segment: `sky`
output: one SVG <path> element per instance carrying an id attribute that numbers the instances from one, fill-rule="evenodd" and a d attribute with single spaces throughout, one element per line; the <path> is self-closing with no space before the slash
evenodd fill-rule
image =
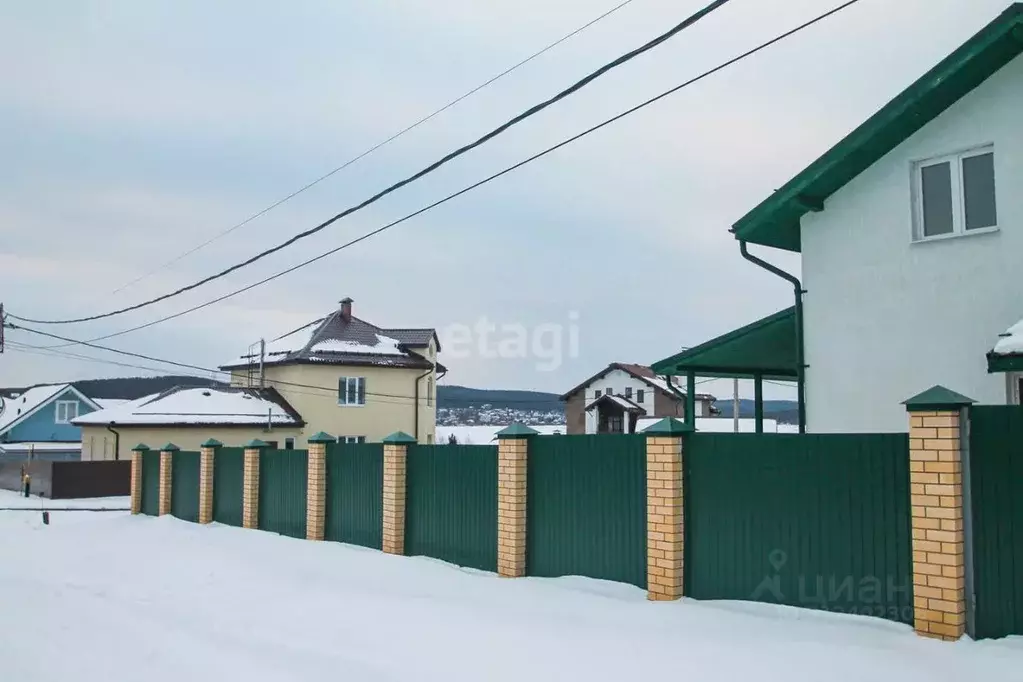
<path id="1" fill-rule="evenodd" d="M 318 223 L 430 163 L 681 21 L 707 0 L 636 0 L 583 32 L 269 213 L 169 266 L 167 262 L 282 198 L 615 6 L 620 0 L 379 0 L 370 3 L 167 0 L 99 0 L 60 4 L 0 0 L 0 63 L 5 64 L 0 116 L 0 298 L 9 313 L 47 319 L 78 317 L 130 305 L 199 279 Z M 728 227 L 1004 9 L 1008 0 L 861 0 L 859 5 L 513 173 L 322 261 L 212 307 L 105 342 L 116 348 L 210 368 L 226 363 L 262 337 L 273 338 L 334 310 L 342 297 L 353 297 L 355 315 L 381 327 L 436 327 L 449 384 L 564 392 L 611 362 L 650 363 L 793 304 L 790 285 L 743 260 Z M 104 321 L 43 328 L 76 339 L 94 338 L 188 308 L 277 272 L 404 215 L 610 117 L 839 4 L 839 0 L 734 0 L 701 22 L 466 156 L 280 253 L 178 298 Z M 94 360 L 9 347 L 0 358 L 0 386 L 156 373 L 93 361 L 98 359 L 161 367 L 78 346 L 60 348 Z M 798 276 L 799 255 L 763 248 L 758 253 Z M 6 340 L 37 347 L 60 343 L 21 331 L 8 331 Z M 700 389 L 731 396 L 731 385 L 713 381 Z M 790 387 L 767 386 L 766 397 L 791 397 Z"/>

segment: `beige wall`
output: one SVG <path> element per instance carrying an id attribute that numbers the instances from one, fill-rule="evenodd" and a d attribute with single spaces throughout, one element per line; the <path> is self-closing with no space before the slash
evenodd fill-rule
<path id="1" fill-rule="evenodd" d="M 321 430 L 335 436 L 364 436 L 367 441 L 378 441 L 399 430 L 418 437 L 422 443 L 435 441 L 436 409 L 436 374 L 432 373 L 420 380 L 419 419 L 419 434 L 415 433 L 414 391 L 416 378 L 425 372 L 421 369 L 304 364 L 266 367 L 267 385 L 275 387 L 302 416 L 307 423 L 304 431 L 305 439 Z M 338 404 L 338 379 L 344 377 L 364 377 L 366 381 L 366 404 L 362 406 L 342 406 Z M 232 374 L 232 385 L 248 385 L 248 371 L 240 368 Z M 427 385 L 433 386 L 428 397 Z M 433 360 L 432 350 L 428 357 Z"/>
<path id="2" fill-rule="evenodd" d="M 169 442 L 173 443 L 183 450 L 198 451 L 201 443 L 212 437 L 227 446 L 237 447 L 255 438 L 267 441 L 277 441 L 278 447 L 283 448 L 287 437 L 296 438 L 295 448 L 305 449 L 307 445 L 302 430 L 294 427 L 269 430 L 261 427 L 144 427 L 114 426 L 120 434 L 119 459 L 129 459 L 132 447 L 142 442 L 154 450 Z M 105 426 L 83 426 L 82 431 L 82 461 L 114 459 L 114 434 L 107 431 Z"/>

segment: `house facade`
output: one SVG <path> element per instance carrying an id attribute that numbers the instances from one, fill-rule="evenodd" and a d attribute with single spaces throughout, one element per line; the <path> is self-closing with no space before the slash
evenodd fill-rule
<path id="1" fill-rule="evenodd" d="M 438 362 L 440 347 L 435 329 L 425 328 L 380 328 L 354 316 L 352 299 L 344 299 L 337 310 L 287 335 L 266 343 L 261 363 L 257 345 L 237 361 L 220 367 L 231 374 L 231 386 L 241 387 L 273 387 L 302 416 L 308 436 L 321 431 L 352 441 L 378 441 L 397 431 L 404 431 L 423 443 L 435 442 L 437 379 L 445 370 Z"/>
<path id="2" fill-rule="evenodd" d="M 672 417 L 683 418 L 685 414 L 685 392 L 677 383 L 656 375 L 648 366 L 626 363 L 613 363 L 560 397 L 565 403 L 567 434 L 620 433 L 632 433 L 639 419 L 647 417 Z M 710 417 L 713 411 L 714 396 L 697 393 L 695 417 Z"/>
<path id="3" fill-rule="evenodd" d="M 9 444 L 4 452 L 35 453 L 42 457 L 63 459 L 70 455 L 77 455 L 81 438 L 81 429 L 73 423 L 76 418 L 100 409 L 99 405 L 70 384 L 39 385 L 0 396 L 0 443 Z"/>

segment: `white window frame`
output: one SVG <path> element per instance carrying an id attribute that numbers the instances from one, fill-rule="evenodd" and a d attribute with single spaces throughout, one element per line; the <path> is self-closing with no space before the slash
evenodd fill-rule
<path id="1" fill-rule="evenodd" d="M 339 436 L 337 439 L 338 443 L 366 443 L 366 436 Z"/>
<path id="2" fill-rule="evenodd" d="M 80 401 L 76 400 L 58 400 L 56 403 L 55 424 L 70 424 L 72 420 L 79 416 Z M 74 405 L 74 415 L 69 417 L 68 414 L 71 405 Z"/>
<path id="3" fill-rule="evenodd" d="M 341 376 L 338 380 L 338 405 L 345 407 L 363 407 L 366 403 L 366 382 L 365 377 L 353 377 Z M 362 382 L 362 393 L 363 401 L 358 403 L 359 386 L 359 382 Z M 345 388 L 343 401 L 340 387 L 342 381 L 345 382 Z"/>
<path id="4" fill-rule="evenodd" d="M 427 378 L 426 404 L 428 407 L 433 406 L 433 397 L 434 383 L 432 377 Z"/>
<path id="5" fill-rule="evenodd" d="M 995 153 L 994 144 L 987 144 L 940 156 L 914 160 L 911 165 L 912 207 L 912 242 L 919 243 L 991 233 L 1000 230 L 998 225 L 968 230 L 966 228 L 965 196 L 962 175 L 963 159 Z M 922 168 L 949 162 L 953 214 L 952 218 L 953 228 L 951 233 L 928 236 L 924 235 L 924 219 L 922 173 Z M 997 176 L 996 179 L 996 212 L 997 210 Z"/>

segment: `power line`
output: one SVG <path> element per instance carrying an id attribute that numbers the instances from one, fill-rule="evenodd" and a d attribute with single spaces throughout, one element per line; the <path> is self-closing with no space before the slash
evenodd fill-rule
<path id="1" fill-rule="evenodd" d="M 443 106 L 315 179 L 289 194 L 191 249 L 117 288 L 110 293 L 116 294 L 133 285 L 146 279 L 154 274 L 171 266 L 207 246 L 268 213 L 283 204 L 317 185 L 409 132 L 424 124 L 478 92 L 613 14 L 633 2 L 635 0 L 625 0 L 578 28 L 449 102 Z"/>
<path id="2" fill-rule="evenodd" d="M 339 220 L 375 203 L 382 198 L 431 173 L 453 160 L 501 135 L 509 129 L 578 91 L 609 72 L 665 42 L 732 0 L 715 0 L 708 5 L 659 36 L 606 64 L 550 98 L 522 112 L 476 140 L 449 153 L 437 161 L 314 227 L 294 235 L 283 242 L 221 271 L 175 290 L 140 303 L 100 314 L 63 320 L 41 320 L 9 315 L 15 319 L 36 324 L 72 324 L 108 318 L 146 307 L 197 288 L 256 262 L 322 230 Z"/>
<path id="3" fill-rule="evenodd" d="M 129 328 L 94 338 L 90 341 L 106 340 L 144 329 L 191 313 L 231 298 L 298 270 L 356 244 L 461 196 L 593 133 L 712 75 L 752 56 L 822 21 L 859 2 L 861 0 L 849 0 L 841 5 L 720 64 L 713 68 L 592 127 L 507 168 L 385 225 L 330 250 L 249 285 L 184 310 Z M 25 321 L 33 321 L 8 313 L 9 317 Z"/>

